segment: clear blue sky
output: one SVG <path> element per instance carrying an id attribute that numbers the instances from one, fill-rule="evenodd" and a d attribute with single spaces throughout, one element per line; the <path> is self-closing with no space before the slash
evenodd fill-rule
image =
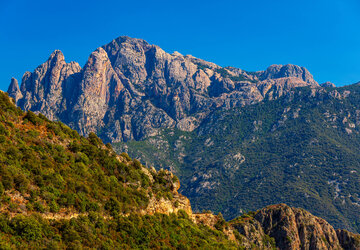
<path id="1" fill-rule="evenodd" d="M 1 50 L 0 71 L 0 89 L 6 90 L 12 76 L 16 77 L 19 81 L 26 70 L 33 71 L 35 67 L 45 61 L 53 50 L 58 49 L 62 50 L 67 61 L 78 61 L 82 67 L 92 51 L 121 35 L 142 38 L 153 44 L 157 44 L 168 52 L 178 51 L 183 54 L 189 54 L 225 66 L 232 66 L 251 71 L 262 70 L 272 64 L 284 64 L 291 63 L 307 67 L 318 82 L 331 81 L 339 86 L 360 81 L 360 1 L 356 0 L 275 0 L 201 1 L 191 0 L 173 1 L 169 0 L 159 1 L 155 0 L 121 1 L 80 1 L 72 0 L 52 1 L 0 0 L 0 46 Z"/>

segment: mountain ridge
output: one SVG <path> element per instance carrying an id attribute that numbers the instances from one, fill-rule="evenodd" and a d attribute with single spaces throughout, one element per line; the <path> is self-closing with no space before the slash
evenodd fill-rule
<path id="1" fill-rule="evenodd" d="M 167 53 L 157 46 L 148 44 L 145 40 L 126 37 L 119 37 L 108 44 L 98 48 L 91 54 L 83 69 L 75 62 L 66 63 L 64 56 L 61 51 L 55 50 L 46 62 L 41 65 L 32 73 L 26 72 L 23 77 L 20 89 L 14 80 L 11 84 L 8 91 L 10 95 L 22 109 L 42 113 L 50 119 L 63 121 L 84 135 L 94 131 L 107 142 L 114 142 L 132 140 L 139 140 L 158 133 L 160 128 L 171 128 L 176 127 L 184 131 L 193 131 L 213 109 L 239 107 L 258 102 L 265 99 L 273 99 L 279 97 L 294 87 L 305 86 L 320 87 L 309 72 L 305 68 L 290 64 L 284 65 L 271 65 L 266 70 L 249 73 L 243 70 L 231 67 L 221 67 L 215 64 L 188 55 L 184 56 L 177 52 L 171 54 Z"/>

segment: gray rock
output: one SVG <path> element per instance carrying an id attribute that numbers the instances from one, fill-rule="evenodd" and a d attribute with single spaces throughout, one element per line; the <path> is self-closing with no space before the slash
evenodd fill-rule
<path id="1" fill-rule="evenodd" d="M 17 101 L 23 97 L 23 96 L 20 90 L 17 79 L 13 78 L 12 78 L 8 89 L 7 91 L 10 97 L 14 98 L 15 103 L 17 103 Z"/>
<path id="2" fill-rule="evenodd" d="M 319 85 L 322 87 L 331 88 L 329 87 L 334 88 L 337 86 L 335 84 L 328 81 L 329 82 L 325 82 Z"/>
<path id="3" fill-rule="evenodd" d="M 91 54 L 83 69 L 75 62 L 66 63 L 61 51 L 54 51 L 48 60 L 37 68 L 33 73 L 26 72 L 23 77 L 20 90 L 14 79 L 10 85 L 8 92 L 22 109 L 42 113 L 52 120 L 61 120 L 84 135 L 94 131 L 105 141 L 114 142 L 132 140 L 139 140 L 149 136 L 158 134 L 161 129 L 176 127 L 185 131 L 191 131 L 197 128 L 203 119 L 215 109 L 222 108 L 228 109 L 256 103 L 266 99 L 276 99 L 293 88 L 301 86 L 319 87 L 311 75 L 305 68 L 294 65 L 272 65 L 267 70 L 251 73 L 232 67 L 223 68 L 213 63 L 207 62 L 189 55 L 184 56 L 177 52 L 171 54 L 167 53 L 157 46 L 148 44 L 145 40 L 123 37 L 119 37 L 108 44 L 98 49 Z"/>

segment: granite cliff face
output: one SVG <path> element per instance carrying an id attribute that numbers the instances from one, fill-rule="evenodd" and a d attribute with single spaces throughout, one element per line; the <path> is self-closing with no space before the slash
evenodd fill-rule
<path id="1" fill-rule="evenodd" d="M 177 52 L 171 54 L 167 53 L 157 46 L 148 44 L 145 40 L 124 37 L 119 37 L 108 44 L 93 51 L 83 69 L 75 62 L 66 63 L 63 54 L 59 51 L 54 51 L 46 62 L 42 64 L 32 72 L 26 72 L 23 77 L 20 89 L 16 80 L 12 79 L 8 92 L 22 109 L 43 113 L 50 119 L 63 121 L 84 135 L 96 131 L 103 140 L 110 142 L 115 142 L 142 139 L 146 137 L 158 134 L 162 128 L 177 128 L 184 131 L 191 131 L 198 127 L 202 120 L 214 109 L 238 107 L 259 102 L 265 99 L 276 99 L 294 87 L 309 86 L 316 88 L 320 87 L 309 72 L 305 68 L 294 65 L 272 65 L 266 71 L 248 72 L 240 69 L 229 67 L 224 68 L 189 55 L 184 56 Z"/>
<path id="2" fill-rule="evenodd" d="M 227 235 L 229 239 L 234 241 L 241 247 L 245 249 L 280 249 L 284 250 L 299 249 L 360 249 L 360 235 L 356 234 L 340 229 L 336 230 L 327 222 L 323 219 L 315 216 L 303 209 L 288 206 L 284 204 L 277 204 L 268 206 L 255 212 L 251 212 L 228 222 L 224 221 L 221 216 L 217 216 L 210 213 L 192 214 L 192 218 L 195 223 L 205 225 L 215 229 L 221 230 Z"/>
<path id="3" fill-rule="evenodd" d="M 335 230 L 331 225 L 321 218 L 317 217 L 302 209 L 291 207 L 284 204 L 279 204 L 266 207 L 250 215 L 245 215 L 230 222 L 231 227 L 239 232 L 242 243 L 247 248 L 266 249 L 270 249 L 275 246 L 279 249 L 360 249 L 360 239 L 359 235 L 351 233 L 345 230 Z"/>

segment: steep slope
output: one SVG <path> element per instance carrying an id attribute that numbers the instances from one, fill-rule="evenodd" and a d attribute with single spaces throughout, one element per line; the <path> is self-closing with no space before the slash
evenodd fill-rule
<path id="1" fill-rule="evenodd" d="M 205 247 L 235 247 L 223 233 L 199 226 L 193 223 L 190 217 L 192 213 L 189 200 L 177 192 L 180 185 L 178 179 L 167 171 L 161 170 L 147 169 L 136 160 L 131 160 L 126 154 L 116 155 L 109 144 L 105 146 L 95 134 L 90 134 L 88 138 L 81 137 L 78 133 L 61 123 L 50 121 L 42 115 L 38 116 L 31 112 L 25 113 L 14 105 L 4 93 L 0 92 L 0 246 L 5 249 L 22 248 L 66 248 L 92 247 L 103 248 L 164 247 L 198 246 Z M 184 227 L 192 230 L 183 230 Z"/>
<path id="2" fill-rule="evenodd" d="M 229 109 L 259 102 L 265 99 L 276 99 L 294 87 L 305 86 L 320 87 L 311 75 L 305 68 L 294 65 L 272 65 L 266 71 L 252 72 L 247 72 L 240 69 L 229 67 L 224 68 L 189 55 L 184 56 L 177 52 L 171 54 L 167 53 L 157 46 L 148 44 L 145 40 L 123 37 L 119 37 L 108 44 L 98 49 L 92 53 L 83 69 L 75 62 L 66 63 L 63 54 L 59 51 L 55 51 L 46 62 L 41 65 L 32 73 L 26 72 L 23 77 L 20 88 L 13 79 L 8 92 L 22 109 L 42 113 L 51 120 L 61 120 L 84 135 L 95 132 L 106 142 L 115 142 L 141 139 L 158 134 L 162 128 L 177 128 L 183 131 L 193 131 L 208 116 L 211 111 L 222 108 Z"/>
<path id="3" fill-rule="evenodd" d="M 116 155 L 109 144 L 105 146 L 94 133 L 85 138 L 61 123 L 50 121 L 42 115 L 38 116 L 31 112 L 25 113 L 15 106 L 5 94 L 0 92 L 0 219 L 0 247 L 4 249 L 25 248 L 41 249 L 84 248 L 127 249 L 142 248 L 183 248 L 240 249 L 257 247 L 263 249 L 292 249 L 296 248 L 309 249 L 356 249 L 360 247 L 360 236 L 343 230 L 336 231 L 325 221 L 303 210 L 289 207 L 282 204 L 268 207 L 248 214 L 229 222 L 224 221 L 221 215 L 216 216 L 210 213 L 193 214 L 188 199 L 176 192 L 180 185 L 179 180 L 168 171 L 162 170 L 147 169 L 136 160 L 131 160 L 127 154 Z"/>
<path id="4" fill-rule="evenodd" d="M 259 249 L 273 247 L 280 249 L 360 249 L 360 239 L 359 235 L 353 234 L 345 230 L 339 230 L 335 231 L 331 225 L 324 220 L 314 216 L 302 209 L 290 207 L 284 204 L 279 204 L 266 207 L 258 211 L 247 214 L 233 220 L 229 223 L 233 229 L 241 234 L 236 236 L 242 241 L 246 248 Z"/>
<path id="5" fill-rule="evenodd" d="M 183 184 L 181 192 L 190 198 L 195 212 L 206 208 L 218 212 L 222 212 L 227 219 L 234 218 L 245 211 L 258 209 L 269 204 L 282 203 L 305 208 L 316 215 L 324 218 L 337 228 L 344 228 L 356 232 L 360 232 L 360 195 L 359 191 L 360 173 L 360 136 L 359 132 L 360 118 L 360 85 L 353 85 L 349 87 L 321 89 L 299 88 L 274 101 L 267 101 L 241 108 L 217 111 L 208 116 L 194 132 L 184 132 L 176 130 L 166 130 L 161 134 L 139 142 L 133 141 L 115 144 L 115 149 L 124 151 L 148 164 L 169 169 L 176 172 Z"/>

